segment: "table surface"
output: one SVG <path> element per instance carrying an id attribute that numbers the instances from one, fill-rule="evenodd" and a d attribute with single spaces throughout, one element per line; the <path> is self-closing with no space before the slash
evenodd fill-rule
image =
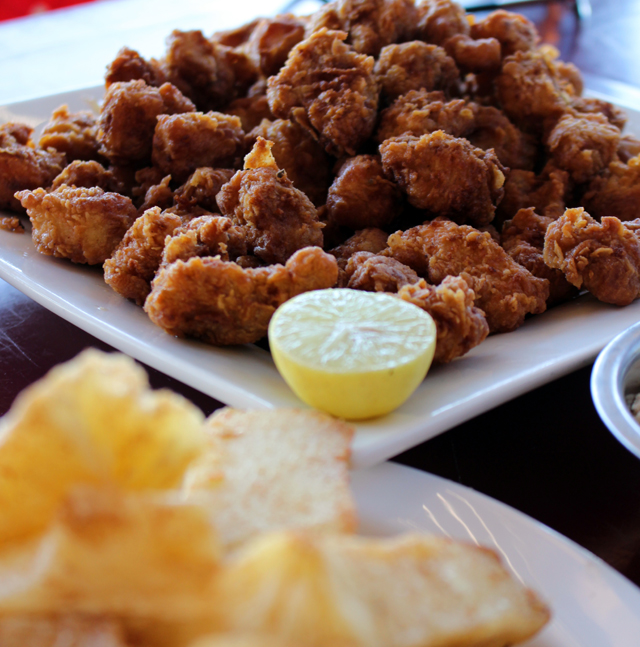
<path id="1" fill-rule="evenodd" d="M 396 457 L 396 461 L 449 478 L 498 499 L 544 523 L 596 554 L 640 586 L 640 461 L 624 449 L 609 433 L 596 414 L 589 391 L 590 365 L 543 386 L 451 430 Z M 161 56 L 166 35 L 174 28 L 200 28 L 206 33 L 238 25 L 254 16 L 275 13 L 286 3 L 282 0 L 236 0 L 229 9 L 207 0 L 181 0 L 180 4 L 161 0 L 109 0 L 0 24 L 0 104 L 102 83 L 103 69 L 122 45 L 127 44 L 147 56 Z M 525 12 L 536 22 L 547 40 L 559 48 L 564 59 L 576 62 L 599 89 L 619 93 L 640 106 L 640 67 L 636 63 L 640 49 L 640 2 L 629 0 L 592 0 L 593 16 L 588 23 L 578 25 L 570 3 L 556 2 L 526 8 Z M 0 415 L 9 408 L 16 395 L 54 365 L 68 360 L 88 346 L 109 350 L 108 346 L 52 313 L 0 280 Z M 191 399 L 208 414 L 221 404 L 150 368 L 151 385 L 171 388 Z"/>

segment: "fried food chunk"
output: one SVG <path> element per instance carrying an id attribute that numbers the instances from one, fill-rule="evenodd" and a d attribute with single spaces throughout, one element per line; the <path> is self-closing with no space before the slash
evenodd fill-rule
<path id="1" fill-rule="evenodd" d="M 414 29 L 416 14 L 413 0 L 335 0 L 311 16 L 307 31 L 308 36 L 324 27 L 334 30 L 342 30 L 348 34 L 347 42 L 359 53 L 377 56 L 382 48 L 387 45 L 407 40 Z"/>
<path id="2" fill-rule="evenodd" d="M 158 88 L 147 85 L 142 79 L 133 81 L 112 83 L 107 90 L 101 112 L 97 137 L 101 153 L 114 163 L 123 164 L 148 160 L 151 156 L 153 137 L 158 116 L 192 111 L 196 108 L 191 101 L 181 94 L 177 88 L 167 82 Z"/>
<path id="3" fill-rule="evenodd" d="M 535 138 L 528 134 L 524 133 L 513 124 L 503 112 L 492 106 L 477 106 L 475 113 L 475 128 L 468 136 L 470 143 L 483 150 L 494 149 L 496 155 L 502 164 L 511 169 L 520 169 L 533 170 L 538 151 Z"/>
<path id="4" fill-rule="evenodd" d="M 247 255 L 247 249 L 244 230 L 240 227 L 234 226 L 231 220 L 222 216 L 204 215 L 192 219 L 175 229 L 165 243 L 162 258 L 162 267 L 180 260 L 185 261 L 196 256 L 217 256 L 226 261 L 236 261 L 239 257 Z"/>
<path id="5" fill-rule="evenodd" d="M 236 99 L 229 104 L 225 109 L 225 113 L 233 115 L 240 118 L 243 130 L 248 133 L 253 129 L 260 125 L 263 119 L 273 121 L 275 118 L 271 111 L 266 94 L 266 84 L 262 81 L 257 81 L 247 95 L 248 96 Z"/>
<path id="6" fill-rule="evenodd" d="M 295 188 L 284 170 L 279 170 L 270 151 L 272 144 L 259 136 L 251 153 L 245 158 L 245 169 L 237 173 L 220 190 L 217 199 L 222 214 L 232 219 L 235 224 L 244 228 L 250 252 L 267 264 L 284 263 L 295 251 L 308 246 L 323 246 L 322 223 L 319 222 L 317 212 L 313 204 L 303 192 Z"/>
<path id="7" fill-rule="evenodd" d="M 402 193 L 396 185 L 385 177 L 380 157 L 376 155 L 360 155 L 349 159 L 344 163 L 329 190 L 326 204 L 328 221 L 333 225 L 344 226 L 353 230 L 360 230 L 366 228 L 383 228 L 402 213 L 403 205 Z"/>
<path id="8" fill-rule="evenodd" d="M 204 428 L 207 439 L 207 451 L 189 467 L 185 475 L 184 486 L 187 500 L 206 494 L 206 505 L 220 541 L 224 549 L 236 548 L 258 534 L 269 531 L 289 529 L 305 529 L 314 533 L 354 533 L 357 525 L 355 504 L 349 486 L 350 445 L 354 434 L 354 428 L 342 421 L 317 411 L 286 409 L 267 411 L 247 411 L 225 408 L 217 411 L 207 419 Z"/>
<path id="9" fill-rule="evenodd" d="M 143 80 L 147 85 L 159 87 L 168 80 L 166 73 L 163 69 L 161 62 L 152 58 L 148 61 L 141 56 L 137 51 L 125 46 L 120 49 L 117 54 L 115 59 L 108 65 L 105 77 L 105 83 L 107 90 L 111 84 L 118 82 L 127 82 L 137 80 Z"/>
<path id="10" fill-rule="evenodd" d="M 498 10 L 489 14 L 486 18 L 471 25 L 470 32 L 473 39 L 495 38 L 500 44 L 503 57 L 512 55 L 519 51 L 526 52 L 536 48 L 539 38 L 535 25 L 523 15 L 503 10 Z"/>
<path id="11" fill-rule="evenodd" d="M 640 218 L 640 155 L 629 160 L 627 164 L 617 161 L 611 162 L 606 170 L 601 176 L 594 178 L 582 200 L 584 207 L 596 218 L 601 219 L 609 214 L 613 214 L 622 221 L 629 221 Z"/>
<path id="12" fill-rule="evenodd" d="M 388 248 L 384 253 L 411 267 L 419 274 L 434 284 L 439 284 L 448 276 L 461 276 L 475 293 L 475 305 L 484 311 L 491 332 L 507 332 L 515 329 L 523 323 L 526 315 L 544 312 L 549 292 L 549 286 L 546 280 L 534 277 L 530 272 L 515 262 L 491 237 L 489 233 L 482 233 L 470 226 L 458 225 L 451 221 L 439 218 L 430 223 L 392 234 L 388 240 Z"/>
<path id="13" fill-rule="evenodd" d="M 254 541 L 221 570 L 214 610 L 216 624 L 222 631 L 239 629 L 262 632 L 313 646 L 334 645 L 405 647 L 441 647 L 459 645 L 514 645 L 534 635 L 549 619 L 549 611 L 533 592 L 523 587 L 502 565 L 496 553 L 484 548 L 431 535 L 408 534 L 397 538 L 373 538 L 339 535 L 314 537 L 302 533 L 284 532 L 268 534 Z"/>
<path id="14" fill-rule="evenodd" d="M 344 277 L 346 281 L 345 287 L 359 290 L 395 293 L 403 286 L 417 283 L 421 278 L 409 267 L 392 258 L 363 251 L 354 254 L 349 258 L 345 268 Z"/>
<path id="15" fill-rule="evenodd" d="M 388 234 L 382 230 L 377 228 L 367 228 L 357 231 L 349 238 L 345 242 L 329 251 L 337 260 L 342 277 L 348 261 L 351 256 L 358 252 L 369 252 L 373 254 L 377 254 L 387 247 L 387 242 Z M 347 279 L 340 279 L 339 284 L 346 285 Z"/>
<path id="16" fill-rule="evenodd" d="M 570 197 L 572 186 L 568 172 L 556 168 L 553 164 L 547 164 L 539 176 L 531 171 L 514 169 L 510 173 L 505 184 L 505 192 L 504 197 L 497 209 L 496 222 L 501 224 L 505 220 L 513 218 L 519 210 L 533 207 L 538 214 L 556 219 L 564 213 L 566 204 Z"/>
<path id="17" fill-rule="evenodd" d="M 81 111 L 74 113 L 70 113 L 67 105 L 63 105 L 53 111 L 49 121 L 43 128 L 38 147 L 45 149 L 52 148 L 64 153 L 69 161 L 78 160 L 94 160 L 101 159 L 98 150 L 97 133 L 98 129 L 96 116 L 88 111 Z"/>
<path id="18" fill-rule="evenodd" d="M 582 183 L 590 181 L 612 161 L 617 151 L 621 135 L 619 128 L 611 124 L 603 114 L 597 113 L 577 115 L 567 114 L 563 115 L 551 131 L 546 141 L 547 148 L 556 166 L 567 171 L 575 182 Z"/>
<path id="19" fill-rule="evenodd" d="M 436 45 L 428 44 L 421 41 L 413 41 L 404 43 L 388 45 L 382 49 L 374 69 L 380 83 L 382 96 L 388 103 L 412 90 L 424 90 L 428 92 L 436 90 L 443 90 L 447 94 L 459 79 L 460 74 L 455 62 L 444 49 Z"/>
<path id="20" fill-rule="evenodd" d="M 289 258 L 285 266 L 277 265 L 254 269 L 244 269 L 235 263 L 223 261 L 216 257 L 192 258 L 186 262 L 178 261 L 167 266 L 157 274 L 144 307 L 151 320 L 172 335 L 194 337 L 216 345 L 253 343 L 266 335 L 271 317 L 279 305 L 296 295 L 311 290 L 333 287 L 337 283 L 338 269 L 336 259 L 315 246 L 299 250 Z"/>
<path id="21" fill-rule="evenodd" d="M 177 214 L 154 207 L 147 210 L 135 220 L 111 255 L 104 263 L 104 277 L 106 282 L 117 292 L 126 298 L 134 300 L 138 305 L 142 305 L 150 290 L 150 284 L 161 262 L 166 237 L 182 224 L 182 220 Z"/>
<path id="22" fill-rule="evenodd" d="M 476 39 L 464 34 L 457 34 L 444 42 L 443 46 L 447 53 L 452 57 L 456 64 L 463 72 L 484 73 L 496 73 L 501 67 L 501 47 L 499 41 L 494 38 L 486 38 Z"/>
<path id="23" fill-rule="evenodd" d="M 464 355 L 483 341 L 489 333 L 489 327 L 484 312 L 474 305 L 476 295 L 463 278 L 448 275 L 438 286 L 428 285 L 422 278 L 416 283 L 404 285 L 398 292 L 398 297 L 420 307 L 431 315 L 435 322 L 437 331 L 435 355 L 433 361 L 439 364 L 449 363 L 456 358 Z"/>
<path id="24" fill-rule="evenodd" d="M 271 18 L 261 19 L 252 31 L 242 49 L 247 54 L 264 78 L 277 74 L 285 62 L 291 49 L 305 37 L 305 23 L 302 19 L 292 14 L 282 14 Z"/>
<path id="25" fill-rule="evenodd" d="M 175 182 L 183 183 L 198 167 L 233 167 L 237 165 L 244 151 L 244 135 L 239 117 L 213 112 L 187 112 L 180 114 L 159 116 L 153 137 L 153 145 L 152 158 L 153 164 L 165 174 L 170 174 Z"/>
<path id="26" fill-rule="evenodd" d="M 589 290 L 598 300 L 620 306 L 628 305 L 640 296 L 640 241 L 635 230 L 624 225 L 617 217 L 604 216 L 599 224 L 583 208 L 567 209 L 564 215 L 549 225 L 545 238 L 544 261 L 550 267 L 560 269 L 565 275 L 568 281 L 577 287 Z"/>
<path id="27" fill-rule="evenodd" d="M 398 184 L 407 195 L 411 204 L 436 216 L 443 215 L 460 222 L 468 222 L 479 226 L 487 224 L 493 219 L 496 205 L 502 197 L 506 171 L 492 150 L 484 151 L 471 145 L 467 140 L 453 137 L 439 130 L 419 137 L 405 135 L 384 141 L 380 146 L 383 168 Z"/>
<path id="28" fill-rule="evenodd" d="M 439 45 L 443 45 L 447 40 L 459 34 L 468 35 L 470 30 L 465 10 L 461 5 L 451 0 L 422 0 L 417 7 L 418 18 L 417 23 L 417 37 L 421 40 Z"/>
<path id="29" fill-rule="evenodd" d="M 20 213 L 24 212 L 19 200 L 14 194 L 19 191 L 35 189 L 39 187 L 48 187 L 52 181 L 61 171 L 65 163 L 65 155 L 53 149 L 44 150 L 30 146 L 31 128 L 23 124 L 9 123 L 0 125 L 0 209 L 6 209 Z"/>
<path id="30" fill-rule="evenodd" d="M 206 38 L 200 30 L 183 31 L 174 30 L 167 39 L 167 47 L 165 56 L 162 62 L 168 78 L 181 92 L 193 102 L 198 110 L 203 111 L 219 110 L 242 92 L 242 81 L 248 81 L 246 88 L 255 80 L 255 70 L 246 79 L 238 78 L 231 59 L 232 50 Z"/>
<path id="31" fill-rule="evenodd" d="M 219 168 L 203 167 L 196 169 L 183 185 L 176 189 L 174 196 L 175 205 L 181 211 L 187 212 L 197 206 L 214 213 L 219 212 L 216 197 L 223 185 L 227 183 L 235 174 L 235 170 Z"/>
<path id="32" fill-rule="evenodd" d="M 330 182 L 330 159 L 324 149 L 308 130 L 289 120 L 278 119 L 274 121 L 263 120 L 260 125 L 253 129 L 246 137 L 246 144 L 253 146 L 258 137 L 271 141 L 273 145 L 271 152 L 279 168 L 284 169 L 295 187 L 304 192 L 315 205 L 319 206 L 325 203 Z"/>
<path id="33" fill-rule="evenodd" d="M 640 139 L 630 134 L 626 134 L 621 137 L 618 147 L 617 154 L 618 158 L 621 162 L 626 164 L 631 159 L 640 155 Z"/>
<path id="34" fill-rule="evenodd" d="M 466 137 L 474 130 L 478 105 L 472 102 L 468 102 L 458 99 L 447 102 L 444 93 L 438 91 L 430 92 L 423 90 L 412 90 L 397 98 L 392 105 L 381 112 L 379 125 L 376 135 L 376 140 L 380 143 L 388 139 L 406 134 L 418 136 L 440 130 L 454 137 Z"/>
<path id="35" fill-rule="evenodd" d="M 377 113 L 379 89 L 373 71 L 374 59 L 356 52 L 343 42 L 348 36 L 345 32 L 328 30 L 323 28 L 294 47 L 286 63 L 277 75 L 269 78 L 267 94 L 271 111 L 278 117 L 295 121 L 315 134 L 329 153 L 340 156 L 346 153 L 353 156 L 359 147 L 368 139 L 374 129 Z"/>
<path id="36" fill-rule="evenodd" d="M 624 111 L 613 104 L 604 100 L 591 97 L 574 97 L 571 101 L 571 113 L 578 113 L 577 116 L 596 114 L 604 116 L 610 124 L 622 131 L 627 121 L 626 113 Z M 556 67 L 559 62 L 555 62 Z"/>
<path id="37" fill-rule="evenodd" d="M 43 189 L 39 188 L 33 191 L 22 191 L 17 194 L 32 223 L 32 236 L 36 248 L 40 253 L 68 259 L 75 263 L 101 264 L 109 257 L 138 215 L 135 207 L 129 198 L 116 193 L 106 192 L 98 187 L 87 188 L 62 185 L 48 193 Z"/>
<path id="38" fill-rule="evenodd" d="M 18 217 L 12 217 L 2 216 L 0 219 L 0 229 L 6 231 L 17 233 L 24 233 L 25 230 Z"/>
<path id="39" fill-rule="evenodd" d="M 496 89 L 499 100 L 505 113 L 518 127 L 528 132 L 541 132 L 545 119 L 558 119 L 570 107 L 570 98 L 563 89 L 562 78 L 553 62 L 539 50 L 519 51 L 505 59 L 501 72 L 496 79 Z"/>
<path id="40" fill-rule="evenodd" d="M 504 221 L 500 242 L 505 251 L 518 263 L 530 271 L 534 276 L 548 280 L 550 288 L 547 304 L 548 307 L 561 303 L 577 295 L 577 289 L 568 282 L 561 270 L 548 267 L 544 261 L 543 254 L 546 230 L 550 224 L 554 222 L 554 218 L 538 215 L 533 207 L 518 211 L 512 220 Z"/>
<path id="41" fill-rule="evenodd" d="M 76 160 L 72 162 L 64 168 L 60 174 L 56 176 L 50 186 L 50 190 L 55 190 L 64 184 L 68 186 L 89 188 L 94 187 L 99 187 L 106 191 L 118 193 L 124 193 L 124 188 L 112 172 L 106 169 L 98 162 L 93 160 L 87 161 Z"/>

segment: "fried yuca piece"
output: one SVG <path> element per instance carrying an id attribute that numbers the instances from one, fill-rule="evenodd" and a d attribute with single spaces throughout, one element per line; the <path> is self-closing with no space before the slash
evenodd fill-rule
<path id="1" fill-rule="evenodd" d="M 72 361 L 51 370 L 47 376 L 20 394 L 9 411 L 0 421 L 0 543 L 21 539 L 44 530 L 52 520 L 59 505 L 71 488 L 78 484 L 108 484 L 128 490 L 162 489 L 178 486 L 188 463 L 202 451 L 205 439 L 202 429 L 203 416 L 199 409 L 180 396 L 168 391 L 150 391 L 145 370 L 126 356 L 88 350 Z"/>
<path id="2" fill-rule="evenodd" d="M 348 472 L 353 426 L 318 411 L 287 409 L 264 411 L 248 411 L 226 408 L 214 413 L 206 422 L 207 450 L 185 473 L 184 489 L 191 495 L 207 495 L 206 503 L 222 544 L 229 549 L 234 548 L 261 532 L 284 529 L 305 528 L 320 532 L 355 532 L 357 524 L 355 505 L 350 489 Z"/>
<path id="3" fill-rule="evenodd" d="M 364 647 L 502 647 L 519 643 L 534 635 L 549 619 L 549 610 L 535 595 L 512 578 L 492 551 L 434 536 L 411 534 L 389 539 L 342 536 L 311 536 L 298 533 L 277 533 L 263 536 L 251 543 L 220 572 L 214 613 L 217 625 L 223 631 L 239 630 L 254 631 L 315 647 L 330 645 Z"/>
<path id="4" fill-rule="evenodd" d="M 219 546 L 205 509 L 201 506 L 184 504 L 175 493 L 127 493 L 102 487 L 77 489 L 68 496 L 55 520 L 43 535 L 0 553 L 0 616 L 80 614 L 108 617 L 121 623 L 125 637 L 132 629 L 139 632 L 144 625 L 159 621 L 171 630 L 171 625 L 185 628 L 197 635 L 206 632 L 215 576 L 219 566 Z"/>

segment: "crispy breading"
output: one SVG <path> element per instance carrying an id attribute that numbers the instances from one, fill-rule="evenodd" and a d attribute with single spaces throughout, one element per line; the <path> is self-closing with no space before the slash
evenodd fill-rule
<path id="1" fill-rule="evenodd" d="M 200 30 L 183 31 L 175 30 L 168 36 L 166 52 L 162 64 L 168 79 L 172 83 L 187 97 L 192 100 L 198 110 L 203 112 L 221 109 L 233 99 L 244 94 L 244 90 L 256 80 L 257 70 L 246 55 L 206 38 Z"/>
<path id="2" fill-rule="evenodd" d="M 135 220 L 111 255 L 104 263 L 104 277 L 107 284 L 124 297 L 134 300 L 138 305 L 142 305 L 150 290 L 150 284 L 161 262 L 166 237 L 182 224 L 182 219 L 176 214 L 154 207 L 147 210 Z"/>
<path id="3" fill-rule="evenodd" d="M 504 197 L 498 206 L 496 216 L 496 221 L 499 225 L 505 220 L 513 218 L 518 211 L 525 208 L 534 207 L 536 212 L 545 216 L 555 219 L 562 215 L 571 196 L 572 185 L 568 172 L 556 168 L 553 164 L 547 164 L 539 176 L 531 171 L 515 169 L 510 172 L 506 181 Z"/>
<path id="4" fill-rule="evenodd" d="M 430 43 L 441 45 L 450 38 L 459 34 L 468 35 L 470 30 L 465 10 L 461 5 L 451 0 L 422 0 L 417 6 L 418 19 L 416 25 L 416 36 L 420 39 Z"/>
<path id="5" fill-rule="evenodd" d="M 236 99 L 229 104 L 225 109 L 225 113 L 239 117 L 244 131 L 248 133 L 257 126 L 259 126 L 263 119 L 274 120 L 275 118 L 271 111 L 266 94 L 266 80 L 259 80 L 249 91 L 246 97 Z"/>
<path id="6" fill-rule="evenodd" d="M 460 74 L 455 62 L 444 49 L 436 45 L 428 44 L 421 41 L 412 41 L 407 43 L 387 45 L 381 51 L 374 69 L 380 84 L 382 96 L 388 103 L 412 90 L 423 90 L 428 91 L 441 90 L 448 94 L 459 79 Z"/>
<path id="7" fill-rule="evenodd" d="M 269 78 L 267 93 L 270 108 L 275 116 L 285 119 L 290 118 L 315 134 L 329 153 L 340 156 L 345 152 L 353 156 L 374 130 L 377 113 L 379 90 L 374 72 L 374 58 L 356 52 L 343 42 L 348 36 L 345 32 L 328 30 L 323 28 L 307 38 L 293 48 L 286 63 L 277 75 Z"/>
<path id="8" fill-rule="evenodd" d="M 381 112 L 378 129 L 376 135 L 376 140 L 380 143 L 387 139 L 407 134 L 418 136 L 438 130 L 441 130 L 454 137 L 467 137 L 475 128 L 476 113 L 478 109 L 477 104 L 459 99 L 447 101 L 443 93 L 438 91 L 430 92 L 423 90 L 412 90 L 397 98 L 392 105 Z"/>
<path id="9" fill-rule="evenodd" d="M 499 41 L 494 38 L 483 38 L 475 39 L 465 34 L 458 34 L 446 40 L 443 45 L 444 49 L 454 60 L 459 69 L 464 72 L 483 73 L 496 73 L 501 67 L 501 47 Z"/>
<path id="10" fill-rule="evenodd" d="M 52 181 L 61 171 L 65 164 L 65 155 L 53 149 L 47 150 L 40 149 L 29 145 L 32 129 L 24 124 L 7 123 L 0 125 L 0 209 L 6 209 L 20 213 L 25 212 L 19 201 L 14 194 L 19 191 L 35 189 L 39 187 L 48 187 Z"/>
<path id="11" fill-rule="evenodd" d="M 223 215 L 232 219 L 235 224 L 245 228 L 247 244 L 250 252 L 266 263 L 284 263 L 295 251 L 308 246 L 323 246 L 322 223 L 319 222 L 317 212 L 313 204 L 303 192 L 295 188 L 284 170 L 279 170 L 269 151 L 271 144 L 259 136 L 245 163 L 245 170 L 237 172 L 221 189 L 217 197 L 217 202 Z"/>
<path id="12" fill-rule="evenodd" d="M 305 21 L 292 14 L 282 14 L 274 17 L 261 19 L 255 26 L 247 40 L 242 45 L 242 49 L 249 57 L 255 66 L 259 69 L 262 76 L 266 78 L 277 73 L 285 62 L 291 49 L 305 37 Z"/>
<path id="13" fill-rule="evenodd" d="M 399 188 L 385 176 L 379 155 L 360 155 L 348 159 L 341 167 L 329 190 L 326 202 L 327 218 L 332 226 L 343 226 L 353 230 L 360 230 L 366 228 L 384 228 L 403 212 L 403 196 Z"/>
<path id="14" fill-rule="evenodd" d="M 415 207 L 426 210 L 434 216 L 442 215 L 460 222 L 468 222 L 480 226 L 488 223 L 493 219 L 496 205 L 502 197 L 506 171 L 492 150 L 484 151 L 471 145 L 466 139 L 452 137 L 440 130 L 420 137 L 405 135 L 384 141 L 379 148 L 384 169 L 398 184 L 407 195 L 409 202 Z"/>
<path id="15" fill-rule="evenodd" d="M 623 221 L 628 221 L 640 218 L 640 155 L 630 159 L 626 164 L 620 161 L 612 161 L 603 174 L 593 179 L 582 199 L 582 205 L 596 218 L 601 219 L 606 216 L 613 215 Z"/>
<path id="16" fill-rule="evenodd" d="M 577 287 L 589 290 L 598 300 L 621 306 L 627 305 L 640 296 L 640 242 L 636 228 L 627 227 L 617 217 L 604 216 L 599 224 L 583 208 L 567 209 L 564 215 L 549 225 L 545 238 L 544 261 L 550 267 L 560 269 L 565 275 L 568 281 Z"/>
<path id="17" fill-rule="evenodd" d="M 19 218 L 6 216 L 0 216 L 0 229 L 11 232 L 16 233 L 24 233 L 25 230 Z"/>
<path id="18" fill-rule="evenodd" d="M 626 113 L 620 108 L 611 103 L 604 100 L 592 97 L 574 97 L 571 102 L 571 108 L 570 112 L 578 116 L 595 114 L 604 116 L 610 124 L 622 131 L 627 121 Z M 559 62 L 553 62 L 557 66 Z"/>
<path id="19" fill-rule="evenodd" d="M 82 111 L 70 113 L 66 104 L 54 110 L 49 121 L 44 125 L 38 146 L 44 149 L 53 148 L 65 154 L 68 161 L 79 160 L 96 160 L 100 159 L 97 137 L 98 126 L 96 117 L 92 112 Z"/>
<path id="20" fill-rule="evenodd" d="M 500 245 L 493 240 L 489 233 L 482 233 L 472 227 L 465 225 L 460 226 L 451 221 L 439 218 L 430 223 L 392 234 L 388 240 L 388 248 L 384 253 L 411 267 L 419 274 L 434 284 L 439 284 L 448 276 L 461 276 L 475 293 L 475 305 L 484 311 L 491 332 L 507 332 L 515 329 L 523 323 L 526 315 L 544 312 L 549 292 L 548 281 L 534 277 L 529 271 L 515 262 Z"/>
<path id="21" fill-rule="evenodd" d="M 153 164 L 165 174 L 170 174 L 175 182 L 182 183 L 199 167 L 237 167 L 244 153 L 244 132 L 238 117 L 215 112 L 189 112 L 181 114 L 159 116 L 153 137 L 153 145 L 152 158 Z"/>
<path id="22" fill-rule="evenodd" d="M 628 163 L 629 160 L 640 155 L 640 139 L 639 139 L 633 135 L 626 134 L 621 137 L 618 147 L 617 154 L 619 160 L 624 163 Z"/>
<path id="23" fill-rule="evenodd" d="M 336 259 L 316 246 L 299 250 L 284 265 L 275 265 L 254 269 L 244 269 L 235 263 L 223 261 L 216 257 L 192 258 L 186 262 L 178 261 L 167 266 L 157 274 L 144 307 L 151 320 L 172 335 L 195 337 L 216 345 L 242 344 L 255 342 L 266 335 L 271 317 L 280 304 L 302 292 L 336 286 L 338 270 Z"/>
<path id="24" fill-rule="evenodd" d="M 536 213 L 534 207 L 520 209 L 512 219 L 504 222 L 500 239 L 501 245 L 515 261 L 530 271 L 534 276 L 548 280 L 550 289 L 547 303 L 548 307 L 561 303 L 577 295 L 577 289 L 568 282 L 561 270 L 548 267 L 544 261 L 543 254 L 546 230 L 550 224 L 554 222 L 554 218 L 542 216 Z"/>
<path id="25" fill-rule="evenodd" d="M 129 198 L 113 192 L 106 192 L 98 187 L 88 188 L 63 185 L 48 193 L 40 188 L 33 191 L 22 191 L 17 194 L 32 223 L 32 237 L 36 248 L 40 253 L 68 259 L 75 263 L 101 264 L 109 257 L 138 215 L 135 207 Z"/>
<path id="26" fill-rule="evenodd" d="M 475 128 L 468 136 L 470 143 L 477 147 L 486 150 L 493 148 L 496 155 L 502 164 L 510 169 L 518 169 L 533 170 L 538 153 L 537 139 L 523 132 L 512 123 L 503 112 L 492 106 L 477 106 L 475 113 Z"/>
<path id="27" fill-rule="evenodd" d="M 319 206 L 325 203 L 331 176 L 330 169 L 330 159 L 324 149 L 308 130 L 289 120 L 279 119 L 272 121 L 264 120 L 248 134 L 245 141 L 248 146 L 253 146 L 258 137 L 271 141 L 273 145 L 271 152 L 279 168 L 285 170 L 288 177 L 296 188 L 304 192 L 315 205 Z"/>
<path id="28" fill-rule="evenodd" d="M 471 36 L 475 39 L 495 38 L 500 43 L 503 57 L 509 56 L 518 51 L 526 52 L 534 49 L 539 41 L 539 37 L 535 25 L 523 15 L 503 10 L 498 10 L 491 13 L 483 19 L 473 24 L 470 29 Z"/>
<path id="29" fill-rule="evenodd" d="M 436 347 L 433 362 L 439 364 L 444 364 L 464 355 L 483 341 L 489 333 L 489 327 L 484 312 L 474 305 L 475 293 L 462 277 L 446 276 L 440 284 L 435 286 L 427 284 L 424 278 L 415 283 L 403 286 L 398 292 L 398 297 L 420 307 L 432 316 L 436 325 Z"/>
<path id="30" fill-rule="evenodd" d="M 168 80 L 167 75 L 160 61 L 152 58 L 148 61 L 141 56 L 137 51 L 125 46 L 120 49 L 116 55 L 116 58 L 107 66 L 107 70 L 105 76 L 105 85 L 107 89 L 113 82 L 126 82 L 136 80 L 143 80 L 147 85 L 159 87 Z"/>
<path id="31" fill-rule="evenodd" d="M 580 183 L 588 182 L 609 165 L 613 160 L 619 145 L 621 134 L 619 128 L 611 124 L 607 118 L 601 113 L 586 113 L 577 116 L 566 114 L 557 122 L 547 137 L 545 142 L 551 158 L 557 167 L 567 171 L 575 182 Z"/>
<path id="32" fill-rule="evenodd" d="M 99 119 L 97 138 L 100 145 L 100 153 L 113 162 L 121 164 L 148 161 L 151 155 L 154 132 L 158 116 L 192 111 L 196 108 L 191 101 L 181 94 L 177 88 L 167 82 L 158 88 L 147 85 L 142 79 L 126 82 L 116 82 L 111 84 L 106 92 Z"/>
<path id="33" fill-rule="evenodd" d="M 414 270 L 394 259 L 369 252 L 361 251 L 350 256 L 344 270 L 345 287 L 358 290 L 382 292 L 397 293 L 401 287 L 417 283 L 420 279 Z"/>
<path id="34" fill-rule="evenodd" d="M 174 202 L 178 209 L 186 212 L 196 206 L 212 212 L 219 212 L 216 197 L 223 185 L 227 183 L 236 172 L 232 169 L 201 167 L 195 170 L 184 183 L 174 192 Z"/>
<path id="35" fill-rule="evenodd" d="M 50 186 L 50 190 L 54 190 L 64 184 L 68 186 L 89 188 L 94 187 L 99 187 L 106 191 L 118 193 L 124 193 L 125 191 L 121 183 L 112 172 L 106 169 L 98 162 L 93 160 L 89 161 L 76 160 L 72 162 L 63 169 L 60 174 L 56 176 Z"/>
<path id="36" fill-rule="evenodd" d="M 333 255 L 337 260 L 340 273 L 338 281 L 338 285 L 342 287 L 346 286 L 348 279 L 345 274 L 345 270 L 349 259 L 355 254 L 359 252 L 368 252 L 373 254 L 377 254 L 387 247 L 387 243 L 388 233 L 376 228 L 366 228 L 355 233 L 340 245 L 329 250 L 329 253 Z"/>
<path id="37" fill-rule="evenodd" d="M 325 27 L 334 30 L 342 30 L 348 34 L 347 42 L 359 53 L 377 56 L 382 48 L 387 45 L 408 40 L 415 28 L 416 12 L 413 0 L 334 0 L 311 16 L 307 30 L 307 36 Z"/>
<path id="38" fill-rule="evenodd" d="M 531 132 L 541 132 L 545 118 L 557 119 L 569 108 L 571 97 L 564 90 L 561 76 L 551 60 L 542 52 L 538 50 L 518 51 L 505 59 L 501 72 L 496 79 L 497 96 L 505 113 L 521 129 Z"/>
<path id="39" fill-rule="evenodd" d="M 343 536 L 311 536 L 301 533 L 270 533 L 253 542 L 221 570 L 213 613 L 219 630 L 258 631 L 317 647 L 324 645 L 349 645 L 353 647 L 435 647 L 513 645 L 532 637 L 549 620 L 549 610 L 533 592 L 527 589 L 503 567 L 496 553 L 484 548 L 436 536 L 409 534 L 396 538 L 374 538 Z"/>
<path id="40" fill-rule="evenodd" d="M 204 429 L 207 439 L 207 450 L 200 458 L 193 462 L 185 474 L 183 490 L 187 500 L 206 494 L 206 506 L 218 537 L 224 549 L 236 548 L 258 534 L 273 530 L 306 529 L 315 533 L 354 533 L 357 525 L 355 504 L 349 486 L 350 447 L 355 428 L 320 411 L 288 409 L 265 411 L 247 411 L 225 408 L 217 411 L 206 421 Z"/>

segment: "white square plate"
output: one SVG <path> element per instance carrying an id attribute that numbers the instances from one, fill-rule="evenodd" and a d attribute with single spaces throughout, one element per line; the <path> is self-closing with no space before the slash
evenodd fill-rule
<path id="1" fill-rule="evenodd" d="M 379 419 L 358 424 L 353 453 L 356 468 L 374 465 L 510 399 L 588 363 L 616 335 L 640 319 L 640 300 L 623 309 L 603 304 L 587 295 L 527 320 L 522 327 L 511 333 L 492 336 L 466 356 L 445 366 L 434 367 L 409 401 L 394 413 Z M 171 337 L 151 323 L 141 308 L 122 298 L 103 282 L 101 271 L 39 254 L 35 251 L 30 237 L 0 230 L 0 277 L 52 311 L 127 354 L 231 406 L 249 408 L 265 408 L 283 406 L 302 406 L 280 377 L 268 352 L 254 346 L 234 348 L 214 348 L 192 340 L 182 340 Z M 48 119 L 53 109 L 66 102 L 72 111 L 96 107 L 103 93 L 99 86 L 0 107 L 0 121 L 16 120 L 36 125 Z M 640 111 L 628 110 L 630 132 L 640 134 Z"/>

